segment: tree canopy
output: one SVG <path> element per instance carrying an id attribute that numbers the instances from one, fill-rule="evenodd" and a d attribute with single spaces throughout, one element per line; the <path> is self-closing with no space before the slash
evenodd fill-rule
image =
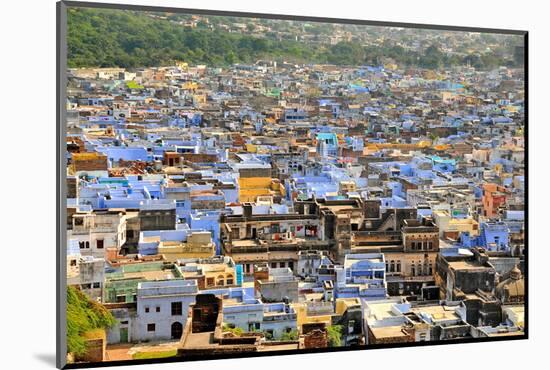
<path id="1" fill-rule="evenodd" d="M 112 326 L 116 323 L 116 319 L 112 315 L 106 308 L 99 303 L 93 301 L 87 297 L 84 293 L 73 287 L 69 286 L 67 289 L 67 348 L 68 353 L 74 353 L 82 356 L 86 351 L 86 346 L 83 334 L 96 329 L 104 329 Z"/>
<path id="2" fill-rule="evenodd" d="M 406 50 L 401 46 L 389 41 L 377 46 L 366 46 L 354 41 L 344 41 L 334 44 L 315 44 L 289 39 L 278 39 L 275 32 L 265 32 L 261 35 L 228 32 L 218 28 L 210 29 L 204 21 L 193 28 L 185 26 L 185 23 L 177 22 L 179 18 L 171 16 L 162 18 L 143 12 L 123 10 L 80 8 L 71 8 L 68 12 L 68 67 L 123 67 L 127 68 L 172 65 L 176 60 L 185 61 L 192 64 L 205 64 L 211 66 L 225 66 L 237 63 L 250 63 L 262 58 L 300 63 L 328 63 L 342 65 L 381 64 L 387 57 L 404 66 L 413 66 L 434 69 L 446 66 L 471 64 L 477 68 L 492 68 L 496 66 L 509 64 L 514 62 L 492 54 L 469 54 L 465 56 L 449 55 L 441 51 L 440 47 L 434 44 L 427 46 L 422 52 Z M 318 35 L 324 31 L 321 24 L 305 24 L 304 29 Z M 274 31 L 278 22 L 272 21 L 271 26 Z M 212 24 L 216 24 L 219 19 L 212 17 Z M 247 29 L 252 30 L 253 24 L 248 22 Z"/>

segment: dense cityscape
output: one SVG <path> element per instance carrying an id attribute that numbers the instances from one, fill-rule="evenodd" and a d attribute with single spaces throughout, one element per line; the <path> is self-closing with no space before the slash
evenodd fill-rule
<path id="1" fill-rule="evenodd" d="M 66 109 L 67 269 L 67 352 L 70 363 L 203 356 L 342 347 L 523 336 L 525 332 L 525 154 L 523 37 L 519 36 L 246 18 L 70 9 L 69 18 L 69 62 Z M 122 18 L 128 25 L 147 24 L 151 33 L 117 26 Z M 102 52 L 87 49 L 101 37 Z M 167 41 L 180 46 L 164 50 Z"/>

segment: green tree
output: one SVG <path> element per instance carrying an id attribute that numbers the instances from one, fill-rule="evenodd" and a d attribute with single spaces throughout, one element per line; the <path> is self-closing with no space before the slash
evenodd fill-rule
<path id="1" fill-rule="evenodd" d="M 117 321 L 108 310 L 102 305 L 88 298 L 85 294 L 70 285 L 67 289 L 67 349 L 68 353 L 74 353 L 78 355 L 85 354 L 86 348 L 84 334 L 95 329 L 106 329 L 113 326 Z"/>
<path id="2" fill-rule="evenodd" d="M 342 340 L 343 326 L 341 325 L 332 325 L 327 327 L 327 331 L 328 341 L 330 347 L 338 347 L 342 345 Z"/>
<path id="3" fill-rule="evenodd" d="M 237 336 L 241 336 L 243 333 L 244 332 L 242 328 L 238 327 L 231 326 L 228 324 L 224 323 L 223 326 L 223 330 L 226 331 L 230 332 Z"/>
<path id="4" fill-rule="evenodd" d="M 281 337 L 281 340 L 284 341 L 293 341 L 298 340 L 298 331 L 294 329 L 287 332 L 284 332 Z"/>

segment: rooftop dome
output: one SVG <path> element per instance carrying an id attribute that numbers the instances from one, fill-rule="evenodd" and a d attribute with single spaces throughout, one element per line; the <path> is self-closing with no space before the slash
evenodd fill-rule
<path id="1" fill-rule="evenodd" d="M 524 299 L 525 292 L 524 281 L 522 274 L 520 270 L 516 265 L 510 272 L 510 277 L 497 285 L 496 290 L 496 295 L 503 303 L 522 302 Z"/>

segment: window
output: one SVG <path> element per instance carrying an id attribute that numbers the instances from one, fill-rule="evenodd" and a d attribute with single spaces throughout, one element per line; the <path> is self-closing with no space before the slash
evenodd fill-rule
<path id="1" fill-rule="evenodd" d="M 390 272 L 395 272 L 395 261 L 392 260 L 390 263 Z"/>
<path id="2" fill-rule="evenodd" d="M 293 261 L 289 261 L 291 262 L 288 262 L 288 267 L 292 270 L 294 269 L 294 265 Z"/>
<path id="3" fill-rule="evenodd" d="M 156 306 L 156 311 L 157 313 L 160 312 L 160 306 Z"/>
<path id="4" fill-rule="evenodd" d="M 74 221 L 75 226 L 81 226 L 85 223 L 84 222 L 83 218 L 77 217 L 79 218 L 75 218 Z"/>
<path id="5" fill-rule="evenodd" d="M 101 287 L 101 283 L 99 282 L 94 282 L 92 286 L 94 288 L 99 288 Z"/>
<path id="6" fill-rule="evenodd" d="M 396 263 L 396 272 L 401 272 L 401 263 L 402 262 L 398 261 Z"/>
<path id="7" fill-rule="evenodd" d="M 172 316 L 175 316 L 182 315 L 182 302 L 172 302 L 171 304 L 171 308 Z"/>
<path id="8" fill-rule="evenodd" d="M 70 261 L 70 266 L 76 266 L 77 265 L 77 261 L 73 259 L 73 260 Z"/>
<path id="9" fill-rule="evenodd" d="M 428 242 L 428 250 L 432 250 L 433 248 L 433 242 L 429 241 L 431 242 Z"/>
<path id="10" fill-rule="evenodd" d="M 226 278 L 226 284 L 228 285 L 232 285 L 234 284 L 233 275 L 229 274 L 228 274 Z"/>
<path id="11" fill-rule="evenodd" d="M 88 249 L 90 248 L 90 244 L 89 241 L 86 241 L 85 244 L 85 248 Z"/>
<path id="12" fill-rule="evenodd" d="M 216 285 L 219 286 L 223 286 L 224 284 L 225 279 L 223 275 L 219 275 L 217 278 Z"/>
<path id="13" fill-rule="evenodd" d="M 145 313 L 149 313 L 149 307 L 145 307 Z"/>
<path id="14" fill-rule="evenodd" d="M 156 325 L 154 323 L 151 323 L 147 324 L 147 331 L 150 332 L 155 332 L 156 329 Z"/>
<path id="15" fill-rule="evenodd" d="M 116 302 L 119 303 L 124 303 L 126 302 L 126 298 L 125 295 L 120 295 L 116 296 Z"/>
<path id="16" fill-rule="evenodd" d="M 286 263 L 284 262 L 280 262 L 279 265 L 279 267 L 283 268 L 286 267 Z"/>
<path id="17" fill-rule="evenodd" d="M 85 247 L 85 242 L 81 241 L 80 240 L 79 245 L 80 249 L 84 249 Z"/>
<path id="18" fill-rule="evenodd" d="M 414 250 L 416 249 L 416 242 L 411 242 L 411 249 Z"/>
<path id="19" fill-rule="evenodd" d="M 214 279 L 215 278 L 207 278 L 206 281 L 207 286 L 213 286 L 215 282 Z"/>
<path id="20" fill-rule="evenodd" d="M 104 247 L 104 241 L 103 239 L 100 239 L 96 240 L 96 248 L 99 249 L 103 249 Z"/>
<path id="21" fill-rule="evenodd" d="M 415 266 L 413 263 L 411 266 L 411 275 L 414 276 L 416 275 Z"/>
<path id="22" fill-rule="evenodd" d="M 276 262 L 272 262 L 271 264 L 271 268 L 276 268 L 277 267 L 277 263 Z"/>

